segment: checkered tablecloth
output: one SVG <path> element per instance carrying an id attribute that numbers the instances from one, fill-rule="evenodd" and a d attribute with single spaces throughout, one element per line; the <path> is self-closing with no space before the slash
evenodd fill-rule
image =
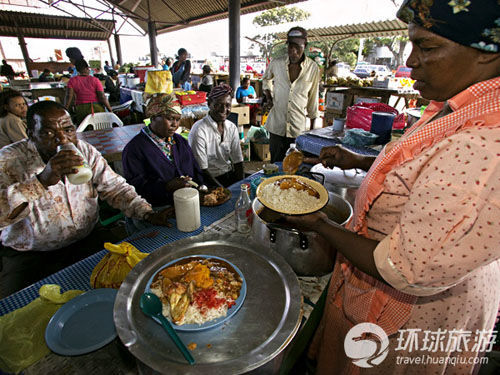
<path id="1" fill-rule="evenodd" d="M 201 226 L 198 230 L 188 233 L 182 232 L 177 229 L 175 225 L 171 228 L 163 227 L 152 227 L 134 234 L 124 240 L 131 243 L 141 251 L 150 253 L 164 245 L 177 240 L 199 234 L 205 229 L 219 231 L 221 227 L 217 226 L 217 222 L 233 212 L 236 201 L 239 197 L 241 181 L 228 188 L 232 194 L 231 199 L 222 205 L 213 207 L 200 207 L 201 221 Z M 0 316 L 25 306 L 39 296 L 38 292 L 40 287 L 45 284 L 60 284 L 62 292 L 72 289 L 91 290 L 89 280 L 93 269 L 107 252 L 105 249 L 68 267 L 26 288 L 5 298 L 0 301 Z M 249 183 L 256 176 L 251 176 L 241 182 Z M 228 230 L 227 221 L 223 229 Z"/>
<path id="2" fill-rule="evenodd" d="M 299 150 L 307 152 L 317 156 L 319 156 L 322 148 L 324 147 L 336 145 L 341 143 L 338 139 L 326 138 L 311 134 L 301 134 L 296 139 L 296 145 Z M 354 152 L 366 155 L 376 156 L 379 152 L 375 150 L 368 148 L 362 147 L 364 148 L 355 147 L 344 145 L 345 148 L 349 149 Z"/>
<path id="3" fill-rule="evenodd" d="M 83 140 L 92 145 L 105 157 L 117 153 L 121 153 L 124 148 L 133 137 L 138 134 L 141 128 L 144 127 L 144 124 L 137 124 L 135 125 L 129 125 L 121 127 L 117 127 L 108 129 L 96 130 L 77 133 L 77 138 Z"/>

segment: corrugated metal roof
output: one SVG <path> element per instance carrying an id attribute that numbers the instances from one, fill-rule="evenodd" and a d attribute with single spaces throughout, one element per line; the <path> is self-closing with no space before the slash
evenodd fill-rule
<path id="1" fill-rule="evenodd" d="M 17 12 L 5 11 L 0 11 L 0 36 L 12 36 L 17 37 L 19 27 L 24 37 L 37 38 L 92 40 L 107 40 L 111 35 L 114 25 L 114 21 L 108 20 L 95 20 L 88 18 L 66 17 L 41 14 Z"/>
<path id="2" fill-rule="evenodd" d="M 332 42 L 353 38 L 358 38 L 375 37 L 388 36 L 407 35 L 407 24 L 397 19 L 393 20 L 390 20 L 356 24 L 326 27 L 307 30 L 308 36 L 308 41 L 334 41 Z M 278 33 L 279 39 L 286 39 L 286 32 Z"/>
<path id="3" fill-rule="evenodd" d="M 107 0 L 107 2 L 115 5 L 127 15 L 131 15 L 135 23 L 141 27 L 144 31 L 148 30 L 147 20 L 150 13 L 151 19 L 157 23 L 157 33 L 164 33 L 218 20 L 224 19 L 228 17 L 228 4 L 229 0 L 157 0 L 153 1 L 143 0 Z M 285 5 L 301 2 L 307 0 L 241 0 L 241 14 L 246 14 L 269 9 Z"/>

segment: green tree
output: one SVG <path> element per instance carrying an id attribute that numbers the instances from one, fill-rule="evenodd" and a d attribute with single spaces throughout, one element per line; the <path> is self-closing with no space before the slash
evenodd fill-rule
<path id="1" fill-rule="evenodd" d="M 253 23 L 254 25 L 262 27 L 306 20 L 310 17 L 310 13 L 296 7 L 286 7 L 284 6 L 271 9 L 263 12 L 255 17 L 254 16 Z M 253 42 L 252 48 L 257 44 L 263 57 L 267 59 L 270 59 L 272 55 L 275 56 L 283 53 L 284 46 L 277 46 L 276 51 L 272 49 L 277 43 L 278 39 L 276 33 L 266 33 L 262 34 L 258 34 L 251 38 L 246 37 Z"/>
<path id="2" fill-rule="evenodd" d="M 364 44 L 363 55 L 367 55 L 371 53 L 376 47 L 386 46 L 394 56 L 395 64 L 394 68 L 400 65 L 404 65 L 404 61 L 403 57 L 404 51 L 406 47 L 409 42 L 408 36 L 394 36 L 392 37 L 382 37 L 370 38 L 366 39 Z"/>
<path id="3" fill-rule="evenodd" d="M 328 42 L 321 41 L 319 42 L 312 42 L 309 44 L 319 47 L 323 52 L 324 57 L 327 64 L 335 59 L 338 62 L 346 62 L 352 67 L 356 66 L 357 55 L 359 47 L 359 39 L 348 39 L 335 42 L 328 41 Z"/>

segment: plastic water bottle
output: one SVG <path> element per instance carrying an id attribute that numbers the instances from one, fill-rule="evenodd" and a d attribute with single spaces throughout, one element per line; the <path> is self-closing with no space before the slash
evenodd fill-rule
<path id="1" fill-rule="evenodd" d="M 66 176 L 71 183 L 77 185 L 86 183 L 92 179 L 93 174 L 91 169 L 87 161 L 83 155 L 80 151 L 72 142 L 60 145 L 57 148 L 57 152 L 64 150 L 71 150 L 80 156 L 83 160 L 83 164 L 75 167 L 79 171 L 76 173 L 66 174 Z"/>
<path id="2" fill-rule="evenodd" d="M 244 138 L 244 126 L 242 125 L 238 125 L 238 131 L 240 140 L 243 144 Z"/>
<path id="3" fill-rule="evenodd" d="M 297 148 L 295 143 L 291 143 L 287 151 L 286 152 L 286 156 L 292 153 L 293 152 L 300 152 Z"/>
<path id="4" fill-rule="evenodd" d="M 252 214 L 251 201 L 248 192 L 248 184 L 241 184 L 241 190 L 240 195 L 236 203 L 235 208 L 236 227 L 238 232 L 244 234 L 249 233 L 251 229 L 252 219 Z"/>

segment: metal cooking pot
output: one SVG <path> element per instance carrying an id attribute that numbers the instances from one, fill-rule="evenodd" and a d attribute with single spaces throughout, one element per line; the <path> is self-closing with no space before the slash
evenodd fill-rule
<path id="1" fill-rule="evenodd" d="M 332 183 L 327 182 L 324 184 L 326 189 L 330 192 L 332 192 L 340 196 L 346 200 L 352 205 L 350 206 L 354 206 L 355 199 L 357 190 L 358 190 L 359 186 L 355 185 L 348 185 Z"/>
<path id="2" fill-rule="evenodd" d="M 279 253 L 291 266 L 298 276 L 318 276 L 326 274 L 332 271 L 333 265 L 332 247 L 325 239 L 315 232 L 301 232 L 298 230 L 277 225 L 264 221 L 259 215 L 265 207 L 255 198 L 252 204 L 253 218 L 252 231 L 252 235 L 255 241 L 261 245 Z M 352 208 L 349 202 L 337 194 L 329 192 L 329 201 L 326 207 L 321 210 L 332 220 L 343 226 L 352 217 Z"/>

